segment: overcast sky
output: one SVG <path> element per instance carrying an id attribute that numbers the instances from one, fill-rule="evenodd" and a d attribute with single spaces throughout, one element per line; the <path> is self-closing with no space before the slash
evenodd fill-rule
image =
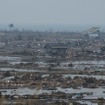
<path id="1" fill-rule="evenodd" d="M 7 24 L 11 23 L 18 24 L 30 24 L 28 25 L 35 24 L 47 24 L 66 25 L 70 25 L 75 24 L 73 25 L 79 24 L 77 25 L 88 24 L 93 24 L 104 25 L 105 23 L 105 0 L 0 0 L 0 23 L 3 24 Z"/>

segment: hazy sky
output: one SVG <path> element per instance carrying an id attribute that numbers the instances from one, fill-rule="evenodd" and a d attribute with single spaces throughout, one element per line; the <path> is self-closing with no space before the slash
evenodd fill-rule
<path id="1" fill-rule="evenodd" d="M 66 24 L 64 25 L 81 24 L 97 24 L 101 25 L 105 24 L 105 0 L 0 0 L 0 23 L 3 24 L 7 24 L 11 23 L 18 24 L 53 24 L 60 25 Z"/>

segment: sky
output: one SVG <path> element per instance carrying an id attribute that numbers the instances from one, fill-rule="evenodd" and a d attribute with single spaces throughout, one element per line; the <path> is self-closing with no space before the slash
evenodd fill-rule
<path id="1" fill-rule="evenodd" d="M 11 23 L 20 25 L 24 24 L 31 25 L 104 25 L 105 23 L 105 0 L 0 0 L 0 24 L 7 24 Z"/>

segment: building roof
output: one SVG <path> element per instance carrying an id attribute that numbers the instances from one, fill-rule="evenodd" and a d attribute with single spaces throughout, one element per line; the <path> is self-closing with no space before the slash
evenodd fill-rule
<path id="1" fill-rule="evenodd" d="M 100 32 L 100 28 L 98 27 L 93 27 L 87 30 L 82 32 L 82 34 L 91 34 L 95 33 Z"/>
<path id="2" fill-rule="evenodd" d="M 45 45 L 45 49 L 46 48 L 59 49 L 67 49 L 68 48 L 67 44 L 63 43 L 49 43 Z"/>

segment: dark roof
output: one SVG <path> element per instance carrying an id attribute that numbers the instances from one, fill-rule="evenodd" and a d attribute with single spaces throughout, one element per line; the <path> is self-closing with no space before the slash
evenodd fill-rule
<path id="1" fill-rule="evenodd" d="M 67 44 L 63 43 L 49 43 L 45 45 L 45 48 L 49 48 L 58 49 L 67 49 L 68 48 Z"/>

